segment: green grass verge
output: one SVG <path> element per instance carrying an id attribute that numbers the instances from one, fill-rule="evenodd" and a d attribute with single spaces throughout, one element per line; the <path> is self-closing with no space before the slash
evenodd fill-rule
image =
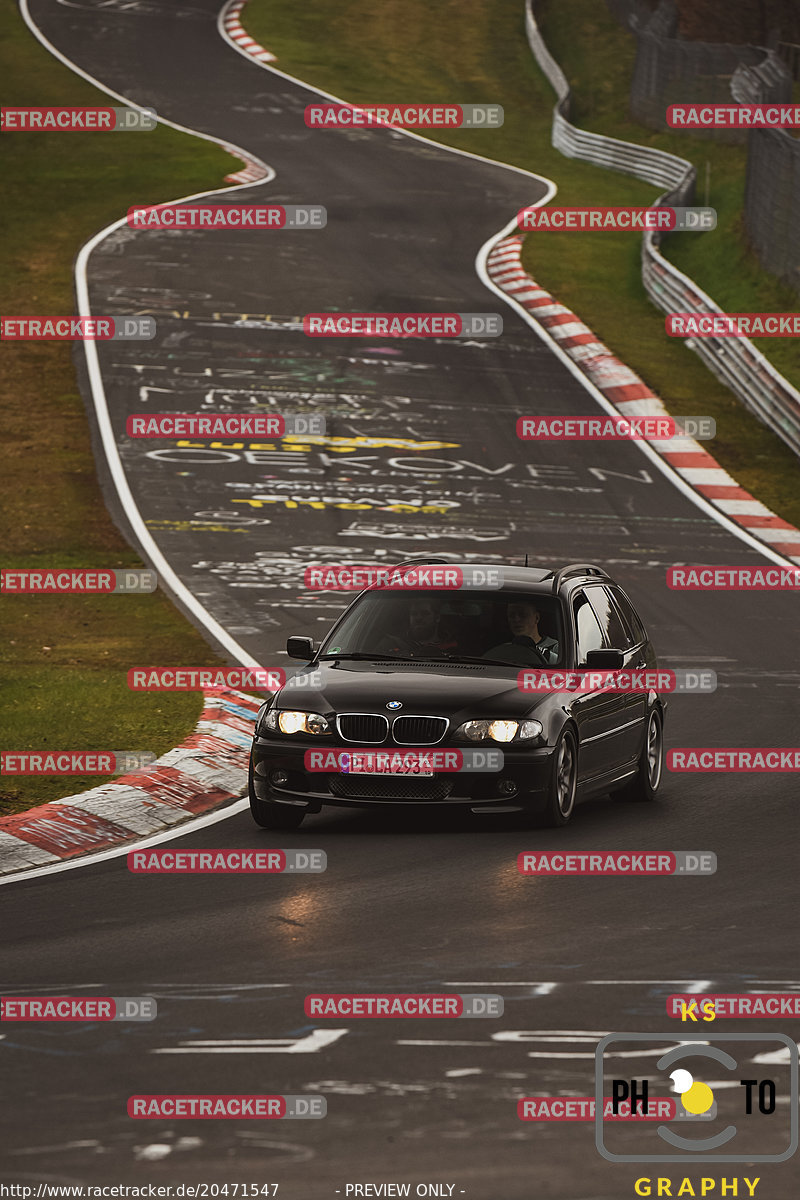
<path id="1" fill-rule="evenodd" d="M 495 102 L 505 106 L 505 125 L 498 131 L 438 130 L 432 139 L 547 175 L 559 184 L 558 204 L 647 204 L 655 200 L 658 188 L 563 157 L 549 145 L 554 94 L 534 61 L 525 37 L 523 0 L 440 0 L 434 7 L 423 0 L 351 0 L 345 7 L 333 0 L 297 5 L 288 0 L 251 0 L 243 16 L 249 33 L 277 55 L 277 67 L 353 102 L 400 101 Z M 717 420 L 717 439 L 707 447 L 739 482 L 785 519 L 800 525 L 797 459 L 779 439 L 756 420 L 681 342 L 666 337 L 663 317 L 646 298 L 640 276 L 640 239 L 636 234 L 529 233 L 522 260 L 533 277 L 579 314 L 607 345 L 661 395 L 674 415 L 709 414 Z M 710 163 L 710 204 L 719 211 L 719 229 L 707 235 L 674 235 L 663 247 L 671 259 L 728 311 L 794 311 L 798 297 L 763 272 L 747 248 L 740 227 L 745 149 L 674 134 L 655 134 L 630 121 L 627 94 L 636 44 L 596 0 L 573 0 L 569 6 L 549 0 L 540 16 L 544 37 L 575 88 L 573 122 L 595 131 L 670 150 L 696 163 L 700 176 L 698 203 L 704 203 L 705 161 Z M 793 383 L 800 387 L 800 360 L 791 339 L 756 339 L 756 344 Z"/>
<path id="2" fill-rule="evenodd" d="M 162 592 L 150 595 L 93 597 L 3 596 L 0 605 L 4 705 L 0 747 L 11 750 L 98 750 L 137 749 L 163 753 L 192 732 L 201 709 L 200 693 L 135 694 L 126 689 L 126 671 L 133 665 L 217 665 L 221 660 Z M 210 143 L 162 127 L 143 133 L 3 133 L 4 170 L 0 185 L 0 232 L 4 249 L 0 279 L 0 313 L 13 315 L 74 313 L 72 266 L 77 250 L 93 233 L 123 215 L 131 202 L 156 202 L 216 187 L 240 162 Z M 78 391 L 70 343 L 3 343 L 0 409 L 4 463 L 0 493 L 5 514 L 1 567 L 126 567 L 143 565 L 111 521 L 98 486 L 85 411 Z M 101 106 L 115 103 L 60 64 L 31 36 L 12 0 L 0 0 L 0 59 L 4 105 Z M 104 777 L 3 777 L 0 783 L 0 817 L 104 783 Z"/>

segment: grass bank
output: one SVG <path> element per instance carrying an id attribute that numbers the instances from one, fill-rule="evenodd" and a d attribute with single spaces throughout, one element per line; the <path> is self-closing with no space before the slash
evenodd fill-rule
<path id="1" fill-rule="evenodd" d="M 221 660 L 162 592 L 150 595 L 93 597 L 3 596 L 0 605 L 4 705 L 0 747 L 11 750 L 141 749 L 163 754 L 192 731 L 202 707 L 199 693 L 133 694 L 126 687 L 126 669 L 136 664 L 215 665 Z M 0 312 L 7 315 L 67 314 L 75 312 L 72 269 L 77 250 L 96 231 L 123 215 L 133 198 L 168 199 L 222 185 L 224 175 L 242 165 L 218 147 L 163 127 L 145 133 L 5 133 L 2 137 L 5 169 L 0 184 L 0 239 L 3 249 L 0 277 Z M 127 567 L 144 566 L 108 517 L 97 480 L 85 412 L 77 387 L 70 343 L 1 343 L 0 420 L 4 461 L 0 491 L 5 516 L 0 561 L 2 567 Z M 4 75 L 3 106 L 104 106 L 113 102 L 54 59 L 27 30 L 13 0 L 0 0 L 0 66 Z M 0 817 L 95 785 L 100 777 L 3 777 L 0 783 Z"/>

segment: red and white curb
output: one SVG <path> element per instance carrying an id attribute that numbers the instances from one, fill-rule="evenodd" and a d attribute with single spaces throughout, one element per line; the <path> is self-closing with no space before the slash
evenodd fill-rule
<path id="1" fill-rule="evenodd" d="M 133 840 L 151 836 L 241 796 L 247 785 L 247 766 L 255 715 L 263 701 L 236 691 L 204 693 L 204 708 L 194 733 L 187 740 L 158 759 L 151 766 L 79 794 L 0 819 L 0 876 L 45 866 L 112 848 Z"/>
<path id="2" fill-rule="evenodd" d="M 272 172 L 265 164 L 230 145 L 223 146 L 232 155 L 245 163 L 245 168 L 237 172 L 226 175 L 223 181 L 239 184 L 253 183 L 271 177 Z"/>
<path id="3" fill-rule="evenodd" d="M 240 50 L 262 63 L 275 61 L 276 56 L 269 52 L 252 38 L 241 25 L 239 14 L 249 0 L 233 0 L 222 16 L 222 27 L 227 35 Z M 246 164 L 244 169 L 225 176 L 225 182 L 240 184 L 255 182 L 270 177 L 271 171 L 260 161 L 233 147 L 227 146 L 228 151 Z"/>
<path id="4" fill-rule="evenodd" d="M 488 255 L 487 270 L 493 283 L 519 303 L 547 332 L 586 376 L 621 413 L 627 416 L 669 415 L 662 401 L 634 372 L 618 359 L 572 311 L 560 304 L 531 278 L 521 265 L 522 235 L 512 235 L 499 240 Z M 794 562 L 800 564 L 800 530 L 776 515 L 739 485 L 695 439 L 673 438 L 668 440 L 647 439 L 649 444 L 690 487 L 753 537 Z"/>
<path id="5" fill-rule="evenodd" d="M 269 62 L 276 61 L 276 56 L 267 50 L 252 38 L 243 27 L 240 21 L 239 15 L 246 4 L 248 0 L 234 0 L 225 13 L 222 26 L 230 37 L 240 48 L 260 62 Z"/>

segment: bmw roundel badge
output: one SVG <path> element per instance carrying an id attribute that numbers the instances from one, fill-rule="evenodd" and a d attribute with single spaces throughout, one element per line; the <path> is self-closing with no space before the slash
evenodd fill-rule
<path id="1" fill-rule="evenodd" d="M 392 700 L 386 703 L 386 708 L 392 710 L 396 710 L 402 708 L 402 703 L 398 700 Z"/>

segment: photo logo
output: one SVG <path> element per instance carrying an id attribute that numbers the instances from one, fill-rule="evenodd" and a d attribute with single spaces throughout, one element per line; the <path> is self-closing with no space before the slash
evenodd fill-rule
<path id="1" fill-rule="evenodd" d="M 784 1034 L 727 1034 L 709 1033 L 610 1033 L 599 1042 L 595 1056 L 595 1139 L 598 1152 L 611 1162 L 723 1162 L 727 1163 L 782 1162 L 794 1155 L 798 1145 L 798 1045 Z M 646 1114 L 649 1108 L 653 1056 L 658 1077 L 678 1096 L 675 1128 L 667 1124 L 641 1125 L 633 1143 L 629 1134 L 621 1139 L 613 1123 L 607 1122 L 601 1104 L 611 1074 L 612 1106 L 626 1100 Z M 640 1055 L 648 1076 L 620 1077 L 619 1060 L 631 1061 Z M 769 1063 L 769 1077 L 764 1079 L 759 1066 Z"/>

